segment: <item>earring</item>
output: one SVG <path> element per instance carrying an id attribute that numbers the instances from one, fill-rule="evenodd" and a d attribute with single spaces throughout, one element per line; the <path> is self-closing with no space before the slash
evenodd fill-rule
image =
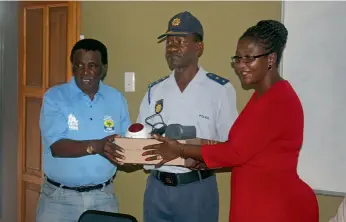
<path id="1" fill-rule="evenodd" d="M 268 70 L 271 70 L 272 69 L 272 65 L 268 65 Z"/>

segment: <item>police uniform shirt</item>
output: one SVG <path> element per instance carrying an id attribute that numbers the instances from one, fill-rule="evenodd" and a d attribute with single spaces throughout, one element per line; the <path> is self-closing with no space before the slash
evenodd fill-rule
<path id="1" fill-rule="evenodd" d="M 40 124 L 43 146 L 43 170 L 47 177 L 66 186 L 74 187 L 100 184 L 110 179 L 116 173 L 116 167 L 106 159 L 99 155 L 90 155 L 77 158 L 56 158 L 52 156 L 50 146 L 60 139 L 85 140 L 101 139 L 107 136 L 114 134 L 124 135 L 127 129 L 130 124 L 130 120 L 126 100 L 120 92 L 100 82 L 99 89 L 95 96 L 93 101 L 78 88 L 73 77 L 69 83 L 63 84 L 52 88 L 47 91 L 44 97 L 40 118 Z"/>
<path id="2" fill-rule="evenodd" d="M 146 94 L 140 105 L 140 110 L 137 122 L 144 124 L 150 129 L 149 125 L 145 123 L 145 119 L 153 114 L 158 113 L 162 116 L 165 124 L 179 124 L 187 126 L 195 126 L 197 130 L 197 137 L 200 138 L 214 140 L 223 142 L 227 140 L 229 131 L 238 114 L 236 107 L 236 94 L 234 89 L 228 80 L 212 73 L 209 73 L 200 67 L 196 75 L 182 93 L 176 82 L 173 71 L 170 75 L 159 80 L 150 85 Z M 186 168 L 174 166 L 161 166 L 158 170 L 166 172 L 177 173 L 183 173 L 191 171 Z M 154 165 L 146 165 L 144 169 L 153 169 Z"/>

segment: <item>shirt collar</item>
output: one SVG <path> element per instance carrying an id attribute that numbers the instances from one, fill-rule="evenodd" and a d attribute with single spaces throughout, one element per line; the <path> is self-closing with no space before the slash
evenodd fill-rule
<path id="1" fill-rule="evenodd" d="M 84 94 L 84 93 L 77 85 L 75 81 L 75 79 L 73 75 L 72 77 L 68 84 L 69 84 L 71 91 L 72 95 L 75 96 Z M 100 80 L 98 92 L 97 91 L 96 95 L 99 94 L 102 96 L 106 95 L 105 94 L 105 88 L 106 88 L 104 83 L 101 81 Z"/>
<path id="2" fill-rule="evenodd" d="M 206 76 L 207 71 L 200 65 L 198 63 L 198 67 L 199 69 L 195 76 L 192 80 L 191 82 L 198 82 L 203 81 L 205 76 Z M 175 70 L 173 70 L 170 75 L 170 79 L 174 80 L 175 83 L 174 73 L 175 75 Z"/>

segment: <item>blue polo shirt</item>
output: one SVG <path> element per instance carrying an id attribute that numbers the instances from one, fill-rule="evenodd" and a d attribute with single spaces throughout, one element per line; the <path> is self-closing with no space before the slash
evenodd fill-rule
<path id="1" fill-rule="evenodd" d="M 93 101 L 79 89 L 73 78 L 70 82 L 51 88 L 45 93 L 41 110 L 40 119 L 40 125 L 43 147 L 43 168 L 45 175 L 49 178 L 66 186 L 83 186 L 100 184 L 110 179 L 116 173 L 116 167 L 106 159 L 99 155 L 92 155 L 76 158 L 56 158 L 52 156 L 50 146 L 57 141 L 61 139 L 68 139 L 80 141 L 85 140 L 101 139 L 107 136 L 114 134 L 124 135 L 130 125 L 130 121 L 126 99 L 120 92 L 115 89 L 100 82 L 99 89 L 95 96 Z"/>

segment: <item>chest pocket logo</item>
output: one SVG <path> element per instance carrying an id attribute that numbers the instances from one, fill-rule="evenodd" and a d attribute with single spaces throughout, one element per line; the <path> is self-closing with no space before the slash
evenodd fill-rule
<path id="1" fill-rule="evenodd" d="M 155 113 L 158 114 L 162 112 L 163 108 L 163 99 L 159 100 L 158 100 L 155 105 Z"/>
<path id="2" fill-rule="evenodd" d="M 113 132 L 115 128 L 115 124 L 111 116 L 105 116 L 104 119 L 104 131 L 107 132 Z"/>

